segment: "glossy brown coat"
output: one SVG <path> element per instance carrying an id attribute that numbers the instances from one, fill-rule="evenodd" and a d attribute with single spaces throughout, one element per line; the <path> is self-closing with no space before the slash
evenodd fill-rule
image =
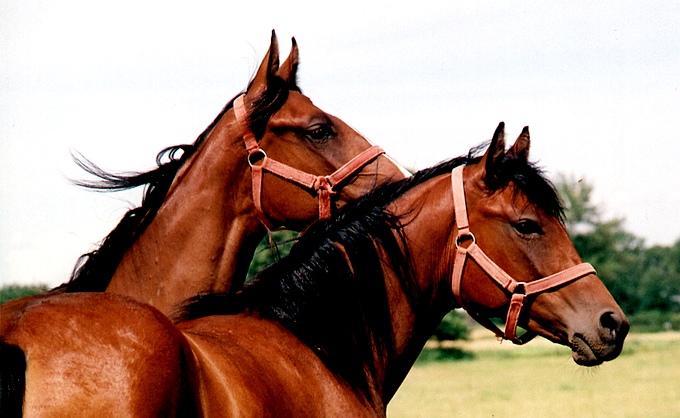
<path id="1" fill-rule="evenodd" d="M 256 247 L 267 232 L 264 222 L 272 228 L 282 227 L 300 231 L 316 220 L 319 214 L 317 192 L 269 173 L 264 174 L 261 197 L 265 220 L 261 218 L 254 205 L 252 176 L 243 137 L 246 121 L 236 121 L 234 109 L 228 106 L 202 136 L 201 143 L 177 173 L 160 207 L 151 221 L 125 251 L 105 289 L 109 292 L 127 296 L 151 305 L 168 314 L 177 303 L 203 292 L 227 292 L 242 285 Z M 277 37 L 272 33 L 271 46 L 245 93 L 245 107 L 247 111 L 256 108 L 265 97 L 278 95 L 285 98 L 264 121 L 258 121 L 258 144 L 267 154 L 268 158 L 309 174 L 327 176 L 372 145 L 367 140 L 341 120 L 324 112 L 313 104 L 311 100 L 297 91 L 296 79 L 299 51 L 294 39 L 289 57 L 280 67 Z M 339 192 L 332 196 L 333 211 L 385 182 L 404 178 L 404 171 L 385 155 L 381 155 L 337 188 Z M 94 291 L 81 281 L 78 286 L 66 285 L 67 291 Z M 101 275 L 94 274 L 92 279 L 102 280 Z"/>
<path id="2" fill-rule="evenodd" d="M 356 359 L 365 372 L 365 392 L 347 383 L 342 370 L 331 370 L 315 349 L 307 345 L 277 321 L 263 319 L 257 310 L 246 314 L 203 316 L 174 326 L 154 308 L 115 294 L 58 294 L 47 300 L 10 302 L 12 313 L 21 310 L 21 314 L 1 315 L 0 336 L 4 343 L 20 347 L 27 356 L 25 416 L 64 415 L 156 416 L 160 415 L 235 416 L 381 416 L 437 323 L 456 304 L 450 287 L 456 234 L 450 174 L 436 174 L 397 196 L 387 209 L 401 217 L 411 271 L 412 289 L 406 290 L 391 265 L 382 258 L 383 277 L 391 339 L 388 352 L 374 350 L 368 358 Z M 472 160 L 463 173 L 471 227 L 477 235 L 479 244 L 506 271 L 530 281 L 580 262 L 559 219 L 546 213 L 512 184 L 491 190 L 489 169 L 503 169 L 487 162 L 489 154 L 506 154 L 498 130 L 490 149 L 480 161 Z M 592 275 L 538 297 L 528 306 L 522 321 L 523 325 L 557 343 L 571 346 L 577 363 L 593 366 L 615 358 L 620 352 L 629 326 L 623 313 L 596 276 Z M 492 282 L 472 266 L 465 274 L 462 294 L 468 305 L 488 316 L 502 316 L 508 304 L 507 297 L 494 289 Z M 340 242 L 333 246 L 346 255 L 352 275 L 360 260 L 352 260 Z M 517 226 L 520 220 L 528 218 L 537 224 L 541 230 L 525 230 Z M 323 281 L 329 278 L 319 275 L 309 279 Z M 361 323 L 353 332 L 363 332 Z"/>

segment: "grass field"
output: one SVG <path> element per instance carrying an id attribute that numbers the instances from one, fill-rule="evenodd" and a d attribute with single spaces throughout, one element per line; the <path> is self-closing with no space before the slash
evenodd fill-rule
<path id="1" fill-rule="evenodd" d="M 474 332 L 472 341 L 456 343 L 455 347 L 472 356 L 463 360 L 440 362 L 418 361 L 388 407 L 389 417 L 622 417 L 680 417 L 680 332 L 653 334 L 633 334 L 628 337 L 622 355 L 614 361 L 595 368 L 581 368 L 572 361 L 569 349 L 538 339 L 521 348 L 504 342 L 501 346 L 490 335 Z"/>

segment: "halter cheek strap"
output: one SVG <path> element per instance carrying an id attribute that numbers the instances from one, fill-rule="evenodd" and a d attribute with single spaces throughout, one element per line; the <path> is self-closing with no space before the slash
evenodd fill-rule
<path id="1" fill-rule="evenodd" d="M 372 146 L 357 155 L 330 175 L 320 176 L 307 173 L 279 162 L 268 157 L 266 153 L 259 145 L 248 124 L 248 114 L 245 107 L 245 95 L 241 95 L 234 102 L 234 109 L 236 120 L 242 131 L 242 135 L 248 155 L 248 162 L 252 171 L 252 189 L 254 206 L 261 221 L 266 227 L 271 229 L 273 225 L 266 217 L 262 208 L 262 201 L 263 175 L 265 171 L 291 182 L 295 183 L 306 189 L 315 191 L 318 197 L 319 220 L 329 219 L 331 215 L 331 196 L 336 193 L 334 187 L 359 171 L 386 152 L 379 146 Z"/>
<path id="2" fill-rule="evenodd" d="M 476 243 L 476 239 L 470 230 L 463 180 L 463 165 L 452 170 L 452 185 L 454 204 L 455 222 L 458 232 L 455 243 L 456 247 L 452 278 L 452 291 L 459 304 L 478 322 L 492 331 L 500 338 L 510 340 L 516 344 L 524 344 L 537 335 L 533 332 L 529 331 L 519 338 L 516 330 L 522 310 L 527 297 L 550 291 L 596 272 L 590 264 L 582 263 L 571 267 L 549 276 L 529 282 L 519 282 L 512 277 L 486 255 Z M 509 309 L 507 314 L 505 332 L 501 331 L 490 319 L 470 310 L 465 306 L 462 294 L 462 284 L 466 262 L 469 257 L 510 297 Z M 469 241 L 467 247 L 462 245 Z"/>

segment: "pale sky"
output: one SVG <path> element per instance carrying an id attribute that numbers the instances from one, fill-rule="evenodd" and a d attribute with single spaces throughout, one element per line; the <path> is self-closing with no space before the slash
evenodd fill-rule
<path id="1" fill-rule="evenodd" d="M 403 7 L 399 2 L 293 2 L 193 2 L 122 0 L 117 2 L 4 0 L 0 7 L 0 285 L 17 282 L 56 285 L 67 279 L 78 256 L 94 248 L 130 206 L 139 204 L 139 194 L 99 194 L 75 188 L 67 178 L 82 178 L 69 153 L 78 151 L 108 170 L 137 171 L 153 168 L 156 153 L 169 145 L 193 142 L 231 97 L 243 89 L 266 51 L 271 29 L 276 29 L 284 57 L 294 35 L 300 46 L 299 82 L 304 92 L 321 108 L 345 120 L 407 167 L 422 168 L 465 152 L 490 136 L 500 120 L 506 122 L 507 136 L 513 140 L 527 124 L 532 134 L 532 156 L 554 177 L 558 172 L 585 179 L 595 187 L 595 200 L 606 215 L 625 217 L 627 230 L 653 244 L 671 244 L 680 238 L 680 139 L 675 125 L 680 121 L 680 3 L 668 1 L 477 2 L 419 1 Z"/>

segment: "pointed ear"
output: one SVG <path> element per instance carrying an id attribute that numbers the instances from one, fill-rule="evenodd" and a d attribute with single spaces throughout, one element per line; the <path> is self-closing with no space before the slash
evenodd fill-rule
<path id="1" fill-rule="evenodd" d="M 528 160 L 530 147 L 530 139 L 529 130 L 528 126 L 525 126 L 522 132 L 508 152 L 508 155 L 523 161 L 527 164 Z"/>
<path id="2" fill-rule="evenodd" d="M 504 122 L 500 122 L 494 134 L 488 149 L 480 161 L 479 165 L 484 168 L 484 173 L 483 177 L 485 181 L 492 180 L 496 172 L 500 169 L 500 165 L 505 154 L 504 127 Z"/>
<path id="3" fill-rule="evenodd" d="M 288 85 L 290 90 L 297 90 L 297 79 L 296 75 L 299 62 L 299 51 L 297 43 L 293 36 L 292 40 L 292 45 L 290 53 L 288 57 L 281 66 L 278 71 L 277 75 L 285 81 Z"/>
<path id="4" fill-rule="evenodd" d="M 269 84 L 270 78 L 275 77 L 279 67 L 279 59 L 278 42 L 274 29 L 272 32 L 270 47 L 255 75 L 247 91 L 248 95 L 252 98 L 251 101 L 260 96 L 266 91 Z"/>

